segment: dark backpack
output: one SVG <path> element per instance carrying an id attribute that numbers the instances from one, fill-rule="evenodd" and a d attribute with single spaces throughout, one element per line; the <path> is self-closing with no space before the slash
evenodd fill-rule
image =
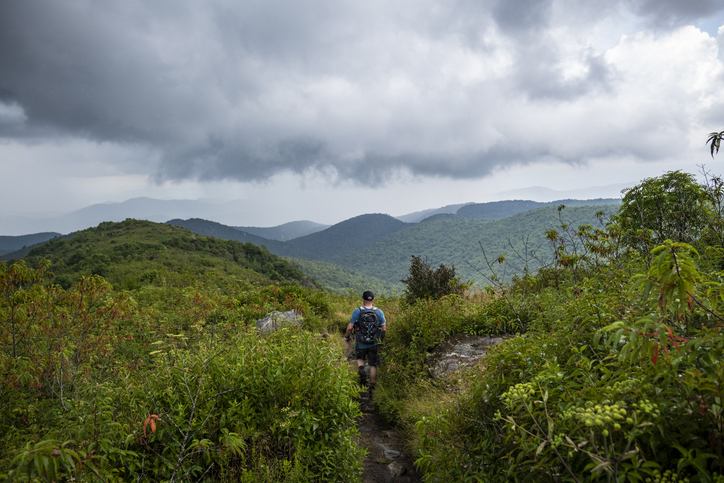
<path id="1" fill-rule="evenodd" d="M 357 341 L 366 344 L 372 344 L 377 342 L 377 333 L 380 326 L 378 313 L 376 308 L 370 308 L 360 307 L 360 313 L 357 322 L 357 326 L 358 330 L 357 335 Z"/>

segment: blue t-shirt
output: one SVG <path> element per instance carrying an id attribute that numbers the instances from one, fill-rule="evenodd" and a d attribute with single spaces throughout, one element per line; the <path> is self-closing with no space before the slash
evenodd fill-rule
<path id="1" fill-rule="evenodd" d="M 370 344 L 358 343 L 355 330 L 355 343 L 357 348 L 362 349 L 369 348 L 377 345 L 377 342 Z M 360 309 L 358 306 L 353 313 L 350 319 L 350 323 L 355 324 L 359 319 L 360 313 Z M 376 308 L 380 325 L 385 324 L 386 320 L 382 309 Z M 375 308 L 374 306 L 370 308 Z"/>

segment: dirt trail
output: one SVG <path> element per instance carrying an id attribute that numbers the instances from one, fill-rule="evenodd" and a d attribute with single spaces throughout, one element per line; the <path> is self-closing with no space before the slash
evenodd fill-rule
<path id="1" fill-rule="evenodd" d="M 362 414 L 357 423 L 360 435 L 360 444 L 364 446 L 368 452 L 363 465 L 362 483 L 418 483 L 422 481 L 414 467 L 414 460 L 404 453 L 402 439 L 394 429 L 386 426 L 381 421 L 371 400 L 368 392 L 362 392 L 358 400 Z M 347 359 L 353 371 L 357 373 L 357 366 L 352 348 L 348 345 L 347 354 Z"/>

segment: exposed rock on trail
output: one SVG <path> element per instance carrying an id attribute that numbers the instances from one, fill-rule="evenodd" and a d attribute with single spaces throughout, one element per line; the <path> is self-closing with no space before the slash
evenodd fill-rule
<path id="1" fill-rule="evenodd" d="M 362 392 L 358 400 L 362 414 L 358 422 L 361 443 L 369 453 L 363 464 L 362 483 L 418 483 L 422 481 L 420 475 L 415 471 L 413 458 L 403 453 L 404 442 L 397 432 L 387 427 L 380 421 L 368 392 Z M 436 346 L 426 357 L 426 361 L 430 375 L 434 380 L 441 380 L 447 375 L 458 370 L 474 366 L 481 361 L 490 347 L 506 339 L 502 337 L 487 337 L 464 334 L 455 334 Z M 347 360 L 352 371 L 356 374 L 357 368 L 354 353 L 353 344 L 348 344 L 347 349 Z M 380 353 L 381 363 L 384 364 L 384 354 Z M 366 365 L 367 373 L 369 369 Z"/>
<path id="2" fill-rule="evenodd" d="M 256 321 L 256 326 L 261 333 L 267 333 L 274 332 L 283 326 L 289 324 L 302 324 L 302 317 L 296 310 L 291 310 L 286 312 L 273 311 L 263 318 Z"/>
<path id="3" fill-rule="evenodd" d="M 418 483 L 422 481 L 414 467 L 414 459 L 405 454 L 403 450 L 403 441 L 396 431 L 386 426 L 380 421 L 368 392 L 362 392 L 358 400 L 362 414 L 357 423 L 360 436 L 359 442 L 368 452 L 363 464 L 362 483 Z M 353 345 L 349 344 L 347 348 L 347 359 L 353 371 L 357 373 L 357 366 L 354 355 Z"/>
<path id="4" fill-rule="evenodd" d="M 361 393 L 360 402 L 363 413 L 358 422 L 358 427 L 360 434 L 360 443 L 367 449 L 368 453 L 363 464 L 362 483 L 417 483 L 422 481 L 414 468 L 414 461 L 403 452 L 403 443 L 397 432 L 382 425 L 369 400 L 368 393 Z"/>
<path id="5" fill-rule="evenodd" d="M 443 376 L 460 369 L 471 367 L 479 363 L 490 347 L 506 339 L 503 337 L 488 337 L 465 334 L 454 334 L 438 345 L 426 356 L 426 361 L 430 375 L 433 379 L 438 380 Z"/>

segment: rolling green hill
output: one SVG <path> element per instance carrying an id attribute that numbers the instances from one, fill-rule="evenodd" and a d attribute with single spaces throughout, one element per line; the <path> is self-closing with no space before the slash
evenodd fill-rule
<path id="1" fill-rule="evenodd" d="M 31 250 L 24 258 L 30 265 L 36 265 L 41 258 L 50 259 L 56 283 L 66 287 L 79 280 L 81 276 L 100 275 L 119 288 L 136 288 L 144 284 L 160 283 L 186 285 L 197 279 L 238 279 L 258 283 L 270 283 L 275 282 L 312 283 L 293 265 L 255 244 L 198 235 L 184 228 L 153 222 L 129 219 L 119 223 L 105 222 L 94 228 L 83 230 L 66 239 L 56 238 Z"/>
<path id="2" fill-rule="evenodd" d="M 344 267 L 354 269 L 364 274 L 374 275 L 389 283 L 393 283 L 405 277 L 408 273 L 411 255 L 423 256 L 433 267 L 440 264 L 455 265 L 457 274 L 464 280 L 471 280 L 480 286 L 487 284 L 486 277 L 491 274 L 485 262 L 483 250 L 491 262 L 504 253 L 511 268 L 520 273 L 526 265 L 526 252 L 528 259 L 528 268 L 534 270 L 551 261 L 552 251 L 544 235 L 546 230 L 560 226 L 557 207 L 544 207 L 500 220 L 477 220 L 464 218 L 457 215 L 437 215 L 368 246 L 363 250 L 337 257 L 332 262 Z M 564 221 L 572 226 L 586 224 L 594 226 L 600 225 L 594 214 L 600 210 L 612 213 L 618 208 L 613 205 L 566 208 L 562 213 Z M 501 273 L 497 275 L 509 277 L 512 273 Z"/>
<path id="3" fill-rule="evenodd" d="M 560 227 L 558 207 L 550 206 L 527 211 L 502 219 L 476 219 L 450 214 L 436 214 L 418 223 L 404 223 L 387 215 L 361 215 L 319 232 L 287 242 L 268 240 L 248 234 L 241 235 L 253 243 L 266 246 L 272 253 L 293 259 L 306 273 L 332 291 L 341 292 L 362 284 L 376 284 L 382 292 L 401 291 L 404 287 L 399 281 L 408 274 L 411 255 L 422 256 L 432 265 L 455 265 L 457 274 L 464 280 L 472 280 L 478 286 L 485 285 L 490 274 L 483 252 L 492 261 L 502 254 L 506 255 L 508 272 L 496 275 L 507 278 L 527 267 L 532 271 L 551 261 L 552 251 L 544 235 L 546 230 Z M 617 205 L 567 207 L 562 211 L 563 221 L 574 227 L 580 224 L 599 226 L 595 213 L 600 210 L 610 214 L 616 211 Z M 203 220 L 173 220 L 195 231 L 215 236 L 237 236 L 241 233 L 230 227 Z M 302 260 L 324 261 L 340 267 L 337 271 L 331 265 L 307 262 Z"/>
<path id="4" fill-rule="evenodd" d="M 291 257 L 331 261 L 336 258 L 362 249 L 367 246 L 410 226 L 410 225 L 385 214 L 365 214 L 341 222 L 325 230 L 286 242 L 281 249 L 276 245 L 268 247 L 272 252 Z"/>

